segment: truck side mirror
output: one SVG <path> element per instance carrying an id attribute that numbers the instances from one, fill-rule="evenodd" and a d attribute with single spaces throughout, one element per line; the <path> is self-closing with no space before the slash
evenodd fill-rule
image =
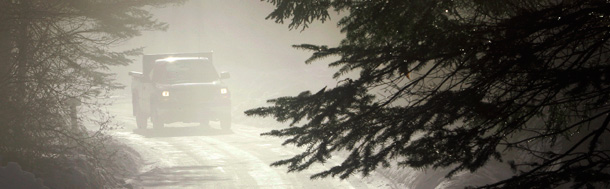
<path id="1" fill-rule="evenodd" d="M 220 75 L 220 79 L 229 79 L 230 77 L 230 76 L 229 72 L 221 72 Z"/>
<path id="2" fill-rule="evenodd" d="M 140 72 L 130 71 L 129 74 L 131 76 L 135 79 L 138 80 L 145 82 L 149 81 L 148 80 L 146 76 L 145 78 L 142 72 Z"/>

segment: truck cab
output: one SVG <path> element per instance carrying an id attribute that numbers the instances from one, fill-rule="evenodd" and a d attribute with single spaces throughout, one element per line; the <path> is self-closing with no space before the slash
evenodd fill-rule
<path id="1" fill-rule="evenodd" d="M 231 110 L 230 91 L 223 81 L 231 76 L 226 72 L 218 73 L 212 63 L 211 53 L 186 53 L 183 54 L 143 55 L 143 72 L 130 72 L 132 79 L 132 97 L 133 113 L 136 118 L 137 128 L 142 129 L 147 128 L 148 118 L 150 118 L 153 128 L 163 128 L 164 124 L 178 122 L 190 123 L 195 122 L 207 126 L 209 121 L 219 121 L 222 129 L 231 129 Z"/>

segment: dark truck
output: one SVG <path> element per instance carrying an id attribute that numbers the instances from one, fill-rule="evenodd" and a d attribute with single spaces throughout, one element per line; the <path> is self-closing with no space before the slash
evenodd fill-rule
<path id="1" fill-rule="evenodd" d="M 150 117 L 154 129 L 161 128 L 167 123 L 181 122 L 190 123 L 197 122 L 206 127 L 210 121 L 219 121 L 222 129 L 228 130 L 231 126 L 231 109 L 230 92 L 222 80 L 230 77 L 229 73 L 225 72 L 218 73 L 212 63 L 212 52 L 204 53 L 160 54 L 143 56 L 143 72 L 128 72 L 132 79 L 132 96 L 133 114 L 136 118 L 137 127 L 144 130 L 147 126 L 147 121 Z"/>

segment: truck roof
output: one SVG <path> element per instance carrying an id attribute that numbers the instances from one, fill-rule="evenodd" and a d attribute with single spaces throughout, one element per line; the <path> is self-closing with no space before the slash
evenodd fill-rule
<path id="1" fill-rule="evenodd" d="M 154 61 L 157 62 L 172 62 L 182 60 L 209 60 L 209 58 L 205 57 L 166 57 L 168 58 L 158 59 Z"/>
<path id="2" fill-rule="evenodd" d="M 196 53 L 178 53 L 158 54 L 154 54 L 144 55 L 142 60 L 143 66 L 143 74 L 148 75 L 156 61 L 158 60 L 165 59 L 172 57 L 180 57 L 201 58 L 207 58 L 207 61 L 212 62 L 213 62 L 213 58 L 212 56 L 213 52 L 200 52 Z"/>

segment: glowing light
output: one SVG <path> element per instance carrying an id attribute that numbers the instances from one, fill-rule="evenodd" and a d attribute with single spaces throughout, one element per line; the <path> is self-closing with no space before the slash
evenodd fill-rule
<path id="1" fill-rule="evenodd" d="M 206 57 L 167 57 L 167 58 L 156 60 L 159 61 L 164 61 L 172 63 L 176 61 L 183 60 L 210 60 Z"/>

